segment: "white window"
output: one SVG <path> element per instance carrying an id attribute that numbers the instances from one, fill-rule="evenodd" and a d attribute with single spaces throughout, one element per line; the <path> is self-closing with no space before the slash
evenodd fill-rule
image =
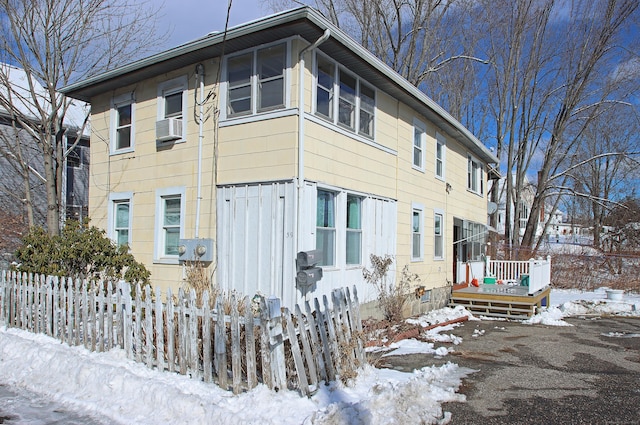
<path id="1" fill-rule="evenodd" d="M 331 266 L 335 265 L 335 241 L 336 237 L 335 218 L 336 194 L 330 191 L 318 189 L 317 194 L 316 229 L 316 249 L 322 251 L 322 256 L 319 265 L 324 266 Z"/>
<path id="2" fill-rule="evenodd" d="M 156 193 L 156 217 L 155 240 L 155 261 L 162 263 L 178 263 L 178 240 L 184 237 L 185 199 L 185 188 L 175 188 L 159 189 Z"/>
<path id="3" fill-rule="evenodd" d="M 286 87 L 285 81 L 287 65 L 287 43 L 283 43 L 230 57 L 226 60 L 227 92 L 227 101 L 226 116 L 231 117 L 254 114 L 285 107 L 286 99 L 285 93 Z"/>
<path id="4" fill-rule="evenodd" d="M 119 96 L 113 99 L 111 107 L 111 137 L 110 150 L 112 154 L 119 153 L 129 152 L 134 150 L 134 133 L 135 111 L 133 97 L 131 93 Z"/>
<path id="5" fill-rule="evenodd" d="M 413 146 L 413 168 L 424 171 L 425 156 L 425 152 L 426 130 L 424 124 L 414 119 Z"/>
<path id="6" fill-rule="evenodd" d="M 346 265 L 358 265 L 362 263 L 362 198 L 348 193 L 347 198 L 346 223 Z"/>
<path id="7" fill-rule="evenodd" d="M 435 211 L 434 216 L 434 259 L 444 259 L 444 248 L 443 225 L 443 214 Z"/>
<path id="8" fill-rule="evenodd" d="M 477 160 L 471 156 L 468 156 L 468 184 L 467 189 L 475 193 L 482 195 L 483 193 L 483 167 L 481 163 Z"/>
<path id="9" fill-rule="evenodd" d="M 411 229 L 411 261 L 419 261 L 423 260 L 423 211 L 424 209 L 422 205 L 416 204 L 412 204 Z"/>
<path id="10" fill-rule="evenodd" d="M 126 192 L 124 193 L 112 193 L 109 197 L 109 203 L 108 220 L 107 233 L 110 239 L 114 241 L 118 246 L 127 245 L 131 246 L 132 238 L 132 234 L 131 229 L 133 213 L 132 202 L 133 192 Z"/>
<path id="11" fill-rule="evenodd" d="M 188 81 L 187 76 L 182 76 L 159 84 L 157 95 L 157 119 L 161 120 L 169 118 L 179 119 L 186 123 L 187 112 L 188 88 Z M 182 135 L 181 139 L 186 140 L 186 125 L 182 125 Z"/>
<path id="12" fill-rule="evenodd" d="M 446 145 L 446 141 L 444 137 L 440 134 L 436 132 L 435 161 L 435 174 L 437 178 L 444 179 L 445 177 L 445 165 Z"/>
<path id="13" fill-rule="evenodd" d="M 340 67 L 334 62 L 319 54 L 316 55 L 315 70 L 316 79 L 315 86 L 315 114 L 320 116 L 345 129 L 370 139 L 374 139 L 375 123 L 375 89 L 363 81 L 359 77 Z"/>

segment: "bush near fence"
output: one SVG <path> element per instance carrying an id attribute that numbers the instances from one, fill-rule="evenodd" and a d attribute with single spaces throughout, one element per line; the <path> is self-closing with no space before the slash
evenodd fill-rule
<path id="1" fill-rule="evenodd" d="M 209 308 L 209 294 L 205 292 L 202 303 L 197 303 L 195 292 L 180 290 L 176 297 L 168 290 L 164 302 L 158 289 L 152 294 L 151 287 L 137 288 L 133 297 L 130 286 L 124 280 L 117 283 L 31 275 L 2 271 L 0 282 L 0 315 L 7 327 L 14 327 L 50 336 L 70 345 L 82 345 L 89 350 L 100 352 L 118 347 L 124 350 L 127 357 L 161 371 L 175 372 L 218 384 L 221 388 L 239 393 L 262 383 L 273 389 L 295 389 L 306 395 L 313 393 L 322 382 L 352 378 L 355 372 L 365 361 L 363 335 L 356 289 L 337 289 L 332 294 L 330 303 L 326 296 L 321 301 L 305 302 L 303 307 L 296 305 L 293 312 L 281 307 L 279 299 L 257 296 L 239 301 L 231 293 L 230 311 L 226 315 L 222 297 L 215 300 L 213 309 Z"/>

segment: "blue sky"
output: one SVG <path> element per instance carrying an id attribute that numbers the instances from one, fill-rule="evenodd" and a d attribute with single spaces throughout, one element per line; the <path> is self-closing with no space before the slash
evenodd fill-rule
<path id="1" fill-rule="evenodd" d="M 166 26 L 171 29 L 171 35 L 164 48 L 171 48 L 203 36 L 212 31 L 220 31 L 224 29 L 228 3 L 227 0 L 165 0 L 164 5 L 161 10 L 160 27 Z M 234 26 L 265 16 L 272 13 L 262 4 L 262 0 L 233 0 L 230 15 L 229 25 Z"/>

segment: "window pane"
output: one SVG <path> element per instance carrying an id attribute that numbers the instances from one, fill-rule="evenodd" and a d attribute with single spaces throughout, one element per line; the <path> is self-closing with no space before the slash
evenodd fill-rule
<path id="1" fill-rule="evenodd" d="M 344 72 L 340 72 L 340 97 L 351 103 L 355 103 L 356 93 L 356 78 Z"/>
<path id="2" fill-rule="evenodd" d="M 131 104 L 126 104 L 128 105 L 124 105 L 117 108 L 118 118 L 118 127 L 126 126 L 131 124 Z"/>
<path id="3" fill-rule="evenodd" d="M 332 63 L 318 57 L 318 76 L 317 74 L 318 81 L 318 85 L 326 89 L 332 90 L 334 83 L 334 67 Z"/>
<path id="4" fill-rule="evenodd" d="M 434 241 L 435 247 L 434 256 L 437 258 L 442 258 L 443 256 L 443 251 L 442 236 L 436 236 Z"/>
<path id="5" fill-rule="evenodd" d="M 412 248 L 412 257 L 415 258 L 419 258 L 421 257 L 420 236 L 421 235 L 413 233 Z"/>
<path id="6" fill-rule="evenodd" d="M 229 90 L 229 114 L 236 114 L 244 112 L 247 112 L 251 110 L 251 86 L 245 86 Z"/>
<path id="7" fill-rule="evenodd" d="M 318 265 L 325 266 L 329 266 L 334 264 L 335 231 L 334 229 L 326 229 L 318 228 L 316 235 L 316 249 L 322 251 L 321 261 Z"/>
<path id="8" fill-rule="evenodd" d="M 128 228 L 129 224 L 129 203 L 118 203 L 116 206 L 116 219 L 115 228 Z"/>
<path id="9" fill-rule="evenodd" d="M 165 96 L 165 118 L 174 117 L 182 117 L 182 92 L 178 92 Z"/>
<path id="10" fill-rule="evenodd" d="M 178 255 L 178 246 L 180 234 L 180 228 L 166 228 L 165 231 L 165 255 Z"/>
<path id="11" fill-rule="evenodd" d="M 354 196 L 348 195 L 347 200 L 347 229 L 361 229 L 361 198 Z"/>
<path id="12" fill-rule="evenodd" d="M 354 116 L 354 106 L 350 103 L 341 98 L 339 101 L 339 105 L 338 116 L 339 123 L 343 124 L 348 127 L 353 128 Z"/>
<path id="13" fill-rule="evenodd" d="M 228 59 L 228 81 L 231 87 L 244 84 L 249 84 L 252 72 L 252 53 L 245 54 Z"/>
<path id="14" fill-rule="evenodd" d="M 423 132 L 419 127 L 414 127 L 414 139 L 413 146 L 414 144 L 413 157 L 413 165 L 422 169 L 423 165 L 422 155 L 423 149 Z"/>
<path id="15" fill-rule="evenodd" d="M 121 229 L 123 230 L 118 230 L 116 233 L 116 237 L 117 245 L 119 246 L 123 245 L 128 244 L 128 233 L 129 233 L 127 229 Z"/>
<path id="16" fill-rule="evenodd" d="M 419 233 L 420 231 L 420 216 L 419 212 L 415 211 L 414 210 L 413 215 L 412 228 L 414 233 Z"/>
<path id="17" fill-rule="evenodd" d="M 321 190 L 318 190 L 317 201 L 317 227 L 335 227 L 334 193 L 330 192 Z"/>
<path id="18" fill-rule="evenodd" d="M 258 53 L 258 74 L 260 79 L 264 79 L 283 75 L 285 64 L 285 44 L 279 45 L 260 50 Z"/>
<path id="19" fill-rule="evenodd" d="M 278 79 L 262 82 L 260 89 L 260 109 L 265 109 L 285 106 L 284 105 L 284 79 Z"/>
<path id="20" fill-rule="evenodd" d="M 332 93 L 323 89 L 318 88 L 317 93 L 317 100 L 316 109 L 317 113 L 321 114 L 331 119 L 333 116 L 333 111 L 332 104 L 333 100 L 332 97 Z"/>
<path id="21" fill-rule="evenodd" d="M 131 146 L 131 127 L 125 127 L 117 130 L 117 136 L 116 149 L 122 149 L 127 148 Z"/>
<path id="22" fill-rule="evenodd" d="M 350 231 L 348 230 L 346 234 L 346 264 L 351 265 L 357 264 L 361 264 L 361 231 Z"/>
<path id="23" fill-rule="evenodd" d="M 165 205 L 164 226 L 180 226 L 180 198 L 171 198 L 169 199 L 165 199 Z"/>

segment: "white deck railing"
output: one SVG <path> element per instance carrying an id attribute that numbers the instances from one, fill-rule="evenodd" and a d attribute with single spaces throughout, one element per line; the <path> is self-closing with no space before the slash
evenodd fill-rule
<path id="1" fill-rule="evenodd" d="M 507 284 L 521 284 L 524 275 L 528 275 L 528 293 L 532 294 L 545 287 L 550 285 L 551 267 L 550 256 L 543 259 L 531 259 L 527 261 L 497 260 L 491 260 L 488 256 L 486 262 L 482 261 L 472 261 L 464 263 L 458 263 L 458 282 L 470 282 L 475 278 L 481 284 L 484 277 L 495 277 L 497 281 Z"/>
<path id="2" fill-rule="evenodd" d="M 523 279 L 523 275 L 528 275 L 528 280 L 529 294 L 534 293 L 550 284 L 551 268 L 551 261 L 549 256 L 544 259 L 531 259 L 527 261 L 497 260 L 492 260 L 487 256 L 486 269 L 486 276 L 491 276 L 506 283 L 518 282 L 519 284 Z"/>

